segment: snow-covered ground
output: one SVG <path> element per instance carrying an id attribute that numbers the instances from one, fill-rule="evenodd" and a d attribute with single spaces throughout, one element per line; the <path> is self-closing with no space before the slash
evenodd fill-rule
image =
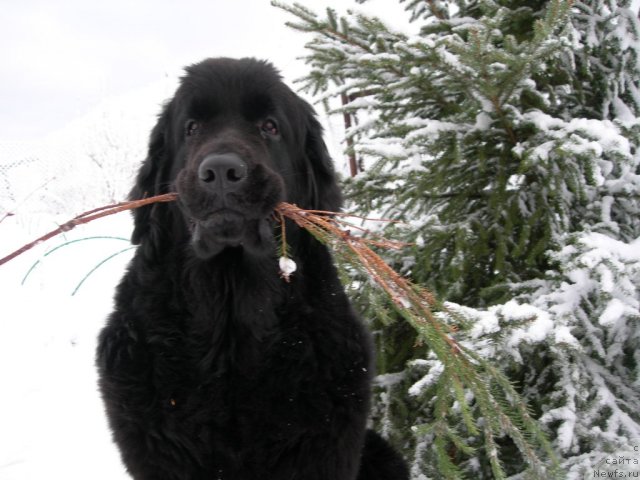
<path id="1" fill-rule="evenodd" d="M 112 443 L 97 388 L 94 361 L 96 338 L 110 311 L 114 289 L 133 253 L 129 240 L 132 226 L 130 214 L 125 212 L 93 222 L 56 237 L 0 267 L 0 480 L 78 479 L 127 479 L 116 449 Z M 0 142 L 0 258 L 84 211 L 124 199 L 131 186 L 133 175 L 144 156 L 148 135 L 163 101 L 171 95 L 176 83 L 175 77 L 134 92 L 106 100 L 97 108 L 58 131 L 32 142 Z"/>
<path id="2" fill-rule="evenodd" d="M 92 269 L 109 256 L 128 247 L 128 241 L 113 239 L 88 239 L 97 236 L 127 236 L 130 229 L 130 220 L 127 214 L 115 217 L 76 230 L 45 244 L 0 268 L 1 313 L 0 322 L 0 471 L 0 479 L 7 480 L 43 479 L 105 479 L 114 480 L 128 478 L 121 465 L 115 448 L 111 442 L 96 384 L 96 375 L 93 358 L 97 334 L 110 310 L 113 289 L 133 251 L 128 250 L 106 262 L 78 286 Z M 51 219 L 32 219 L 22 225 L 20 216 L 5 219 L 0 226 L 3 251 L 9 238 L 15 243 L 24 242 L 51 228 Z M 87 238 L 52 251 L 56 247 L 70 241 Z"/>

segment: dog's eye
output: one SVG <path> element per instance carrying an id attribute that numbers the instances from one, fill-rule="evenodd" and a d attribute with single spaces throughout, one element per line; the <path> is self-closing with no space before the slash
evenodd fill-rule
<path id="1" fill-rule="evenodd" d="M 187 136 L 191 136 L 197 133 L 199 129 L 199 123 L 194 120 L 188 120 L 186 123 L 185 128 L 185 132 Z"/>
<path id="2" fill-rule="evenodd" d="M 275 120 L 271 119 L 267 119 L 261 124 L 260 128 L 262 133 L 263 133 L 270 136 L 276 136 L 280 133 L 279 132 L 278 126 Z"/>

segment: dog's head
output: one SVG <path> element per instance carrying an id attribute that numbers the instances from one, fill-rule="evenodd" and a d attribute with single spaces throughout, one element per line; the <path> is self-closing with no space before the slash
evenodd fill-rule
<path id="1" fill-rule="evenodd" d="M 311 106 L 284 85 L 277 71 L 268 63 L 251 59 L 207 59 L 188 68 L 174 97 L 168 102 L 151 134 L 148 156 L 140 170 L 130 198 L 137 199 L 174 190 L 179 194 L 178 207 L 157 203 L 134 211 L 135 228 L 132 241 L 142 244 L 146 251 L 156 251 L 163 242 L 189 241 L 198 257 L 207 260 L 228 247 L 241 247 L 254 252 L 266 252 L 272 244 L 273 228 L 268 220 L 279 201 L 287 201 L 309 209 L 338 210 L 341 200 L 332 164 L 322 137 L 322 130 Z"/>

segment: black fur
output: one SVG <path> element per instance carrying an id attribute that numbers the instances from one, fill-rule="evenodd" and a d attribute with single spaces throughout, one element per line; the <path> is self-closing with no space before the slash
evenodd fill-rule
<path id="1" fill-rule="evenodd" d="M 101 388 L 111 428 L 127 469 L 135 479 L 162 480 L 374 480 L 399 480 L 409 478 L 404 463 L 381 438 L 365 429 L 369 406 L 372 352 L 369 336 L 349 304 L 327 249 L 294 225 L 286 225 L 291 254 L 298 267 L 289 284 L 279 277 L 276 235 L 278 230 L 270 214 L 281 199 L 312 209 L 338 210 L 341 200 L 331 162 L 312 108 L 285 86 L 271 64 L 250 59 L 210 59 L 187 68 L 178 91 L 164 109 L 151 135 L 148 155 L 139 172 L 131 197 L 135 199 L 176 190 L 180 201 L 137 209 L 133 242 L 140 246 L 116 292 L 115 308 L 99 338 L 97 357 Z M 232 161 L 233 167 L 220 166 L 220 158 Z M 214 163 L 211 172 L 202 167 Z"/>

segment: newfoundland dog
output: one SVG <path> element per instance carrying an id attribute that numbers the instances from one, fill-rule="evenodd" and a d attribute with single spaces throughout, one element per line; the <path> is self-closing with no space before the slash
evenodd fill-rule
<path id="1" fill-rule="evenodd" d="M 188 67 L 173 98 L 165 106 L 151 134 L 147 158 L 141 166 L 130 198 L 134 199 L 175 191 L 180 199 L 169 204 L 154 204 L 135 210 L 133 242 L 140 245 L 116 292 L 115 308 L 99 338 L 97 357 L 101 391 L 114 438 L 132 478 L 150 480 L 396 480 L 409 478 L 405 463 L 377 434 L 366 430 L 372 372 L 372 348 L 369 335 L 349 304 L 327 248 L 292 223 L 286 226 L 290 256 L 298 267 L 288 283 L 280 277 L 278 263 L 279 226 L 273 217 L 274 206 L 284 200 L 308 209 L 339 210 L 341 197 L 319 124 L 311 107 L 285 86 L 276 70 L 268 63 L 251 59 L 217 58 Z"/>

